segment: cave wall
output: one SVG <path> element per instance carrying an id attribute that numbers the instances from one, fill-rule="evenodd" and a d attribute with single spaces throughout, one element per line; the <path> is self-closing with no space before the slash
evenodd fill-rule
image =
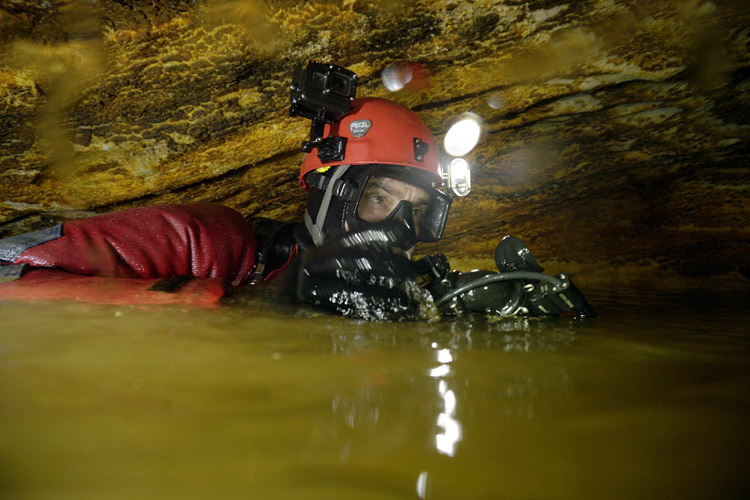
<path id="1" fill-rule="evenodd" d="M 360 76 L 359 96 L 385 96 L 415 109 L 441 141 L 451 122 L 468 110 L 482 117 L 481 143 L 467 156 L 473 172 L 473 193 L 454 202 L 444 241 L 421 248 L 421 252 L 443 251 L 457 268 L 492 267 L 494 247 L 505 233 L 521 237 L 549 272 L 569 271 L 580 286 L 676 289 L 749 289 L 748 211 L 748 109 L 750 12 L 743 2 L 685 0 L 479 1 L 260 1 L 47 0 L 37 3 L 3 0 L 0 11 L 0 236 L 8 236 L 81 216 L 146 204 L 216 201 L 248 215 L 300 220 L 306 198 L 297 185 L 301 141 L 307 137 L 309 121 L 288 117 L 288 89 L 294 67 L 314 59 L 349 67 Z M 423 70 L 403 89 L 392 93 L 382 84 L 381 71 L 390 65 L 407 62 Z"/>

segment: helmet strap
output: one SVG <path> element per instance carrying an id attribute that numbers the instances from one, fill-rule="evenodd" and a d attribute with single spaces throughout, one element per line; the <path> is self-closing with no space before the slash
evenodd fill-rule
<path id="1" fill-rule="evenodd" d="M 339 165 L 333 173 L 326 187 L 323 198 L 318 209 L 314 222 L 308 209 L 305 213 L 305 224 L 316 246 L 321 246 L 324 241 L 324 235 L 323 231 L 326 218 L 331 201 L 334 195 L 334 191 L 336 186 L 336 181 L 346 173 L 351 165 Z"/>

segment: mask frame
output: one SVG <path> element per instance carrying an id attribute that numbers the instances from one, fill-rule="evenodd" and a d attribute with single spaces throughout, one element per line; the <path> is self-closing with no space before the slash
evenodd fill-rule
<path id="1" fill-rule="evenodd" d="M 358 209 L 368 183 L 373 177 L 385 177 L 395 179 L 419 187 L 428 193 L 430 201 L 424 215 L 420 216 L 418 228 L 415 224 L 413 216 L 413 207 L 411 203 L 402 199 L 394 208 L 381 222 L 390 221 L 403 221 L 407 227 L 411 228 L 414 234 L 413 241 L 403 242 L 398 246 L 406 250 L 418 242 L 436 242 L 442 237 L 452 200 L 449 196 L 434 188 L 430 178 L 423 172 L 409 167 L 385 165 L 373 165 L 363 169 L 357 169 L 355 178 L 356 192 L 352 197 L 353 201 L 347 204 L 346 211 L 346 221 L 351 229 L 358 229 L 374 223 L 361 219 L 358 214 Z"/>

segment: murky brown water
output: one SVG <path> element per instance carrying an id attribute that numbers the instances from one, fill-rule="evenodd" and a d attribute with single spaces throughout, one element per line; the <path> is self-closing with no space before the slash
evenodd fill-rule
<path id="1" fill-rule="evenodd" d="M 257 305 L 212 310 L 174 307 L 136 308 L 65 304 L 0 303 L 0 499 L 222 499 L 226 498 L 297 499 L 495 498 L 516 499 L 748 498 L 750 343 L 746 294 L 706 297 L 653 295 L 616 297 L 590 294 L 602 317 L 585 323 L 568 320 L 386 324 L 361 323 L 330 316 L 298 317 Z"/>

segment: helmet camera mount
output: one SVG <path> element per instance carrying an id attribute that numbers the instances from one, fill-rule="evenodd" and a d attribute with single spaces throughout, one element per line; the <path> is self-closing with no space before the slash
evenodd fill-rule
<path id="1" fill-rule="evenodd" d="M 290 97 L 290 116 L 301 116 L 312 120 L 309 141 L 302 142 L 302 150 L 308 154 L 317 147 L 319 160 L 323 163 L 344 160 L 347 139 L 343 137 L 323 137 L 325 133 L 325 125 L 338 121 L 351 110 L 351 104 L 356 96 L 357 76 L 354 72 L 335 65 L 312 62 L 305 67 L 298 66 L 295 70 Z"/>

